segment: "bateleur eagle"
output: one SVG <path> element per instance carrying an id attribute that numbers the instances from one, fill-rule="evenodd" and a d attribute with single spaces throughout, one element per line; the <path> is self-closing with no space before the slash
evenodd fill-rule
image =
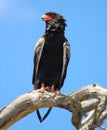
<path id="1" fill-rule="evenodd" d="M 42 16 L 42 20 L 45 21 L 46 25 L 46 27 L 44 35 L 38 40 L 34 49 L 34 66 L 32 82 L 34 85 L 34 89 L 39 89 L 41 88 L 47 90 L 51 92 L 59 91 L 63 85 L 66 74 L 68 64 L 70 56 L 70 46 L 68 41 L 65 37 L 64 33 L 66 24 L 65 22 L 66 22 L 62 15 L 59 14 L 54 12 L 48 12 Z M 40 121 L 41 122 L 46 118 L 49 113 L 51 109 L 51 107 L 50 107 L 47 112 L 42 119 L 39 110 L 37 110 L 37 114 Z"/>

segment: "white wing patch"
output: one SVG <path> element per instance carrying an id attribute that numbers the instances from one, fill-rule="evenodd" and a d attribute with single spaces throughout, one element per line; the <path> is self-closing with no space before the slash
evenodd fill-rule
<path id="1" fill-rule="evenodd" d="M 63 45 L 63 67 L 61 77 L 61 79 L 60 83 L 63 82 L 64 78 L 65 78 L 67 66 L 70 58 L 70 45 L 68 41 L 65 41 Z"/>
<path id="2" fill-rule="evenodd" d="M 36 67 L 34 71 L 35 71 L 35 78 L 37 76 L 38 70 L 40 59 L 42 54 L 45 41 L 45 39 L 43 37 L 39 39 L 36 44 L 34 48 L 34 57 L 36 57 L 35 61 L 35 65 Z"/>

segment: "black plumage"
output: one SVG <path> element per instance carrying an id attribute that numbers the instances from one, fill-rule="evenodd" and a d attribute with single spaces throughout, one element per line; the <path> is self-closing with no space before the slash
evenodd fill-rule
<path id="1" fill-rule="evenodd" d="M 38 40 L 34 50 L 34 66 L 32 83 L 34 84 L 34 89 L 36 89 L 43 88 L 53 92 L 57 90 L 60 90 L 63 85 L 66 74 L 68 64 L 70 56 L 70 47 L 68 41 L 65 37 L 64 33 L 65 27 L 66 26 L 65 19 L 60 14 L 53 12 L 49 12 L 42 16 L 42 18 L 46 23 L 46 29 L 44 35 Z"/>

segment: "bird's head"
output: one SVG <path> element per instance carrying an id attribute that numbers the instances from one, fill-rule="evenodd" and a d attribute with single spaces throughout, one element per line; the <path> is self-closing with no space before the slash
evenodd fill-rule
<path id="1" fill-rule="evenodd" d="M 51 32 L 53 29 L 53 31 L 59 29 L 60 29 L 64 30 L 66 25 L 65 21 L 66 23 L 66 21 L 63 16 L 57 13 L 53 12 L 49 12 L 45 13 L 42 17 L 42 20 L 45 21 L 47 26 L 46 27 L 47 29 L 45 30 L 50 30 L 51 28 Z"/>

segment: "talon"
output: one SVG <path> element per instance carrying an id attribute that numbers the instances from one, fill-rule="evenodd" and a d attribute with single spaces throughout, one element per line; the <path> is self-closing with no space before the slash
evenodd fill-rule
<path id="1" fill-rule="evenodd" d="M 45 86 L 44 82 L 43 84 L 42 82 L 41 85 L 40 89 L 43 91 L 43 90 L 50 91 L 50 90 L 49 86 Z"/>
<path id="2" fill-rule="evenodd" d="M 48 85 L 47 87 L 46 85 L 45 90 L 50 91 L 50 89 Z"/>

